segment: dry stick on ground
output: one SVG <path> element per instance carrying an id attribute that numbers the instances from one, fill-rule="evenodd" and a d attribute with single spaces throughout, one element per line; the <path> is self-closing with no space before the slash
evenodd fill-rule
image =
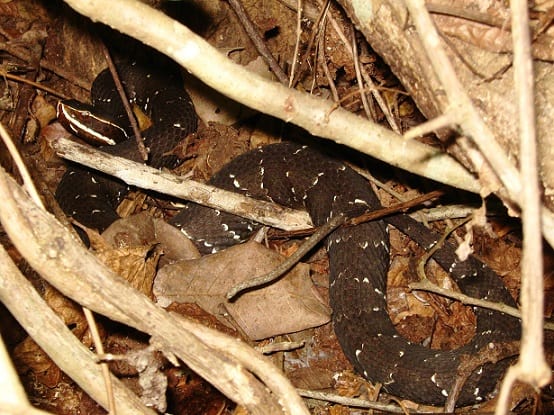
<path id="1" fill-rule="evenodd" d="M 538 175 L 536 141 L 536 120 L 534 108 L 534 87 L 533 64 L 531 53 L 531 44 L 528 15 L 528 3 L 524 0 L 511 0 L 512 32 L 514 48 L 514 71 L 519 119 L 520 167 L 521 180 L 525 183 L 522 190 L 521 214 L 523 233 L 523 248 L 521 264 L 521 292 L 520 297 L 522 313 L 522 340 L 520 358 L 515 366 L 510 367 L 501 388 L 496 414 L 500 415 L 508 412 L 508 403 L 511 389 L 515 380 L 521 380 L 537 388 L 545 385 L 550 381 L 552 374 L 544 354 L 543 317 L 544 309 L 542 239 L 539 231 L 541 227 L 540 204 L 540 186 Z"/>
<path id="2" fill-rule="evenodd" d="M 3 202 L 0 206 L 0 220 L 3 227 L 18 250 L 39 273 L 62 293 L 79 303 L 114 320 L 121 322 L 153 336 L 165 352 L 176 355 L 192 369 L 233 400 L 255 414 L 279 413 L 308 414 L 303 403 L 290 384 L 277 369 L 265 363 L 256 351 L 245 347 L 240 348 L 240 357 L 231 353 L 228 342 L 241 343 L 237 340 L 222 336 L 227 342 L 214 352 L 214 345 L 206 345 L 197 334 L 182 328 L 187 324 L 153 303 L 146 297 L 130 287 L 127 282 L 106 267 L 93 255 L 76 242 L 67 229 L 55 220 L 51 215 L 35 205 L 13 180 L 0 168 L 0 192 Z M 66 356 L 63 348 L 53 348 L 52 352 L 60 360 Z"/>
<path id="3" fill-rule="evenodd" d="M 207 206 L 225 211 L 274 227 L 286 230 L 296 230 L 308 228 L 312 226 L 309 216 L 306 212 L 287 208 L 271 203 L 252 199 L 236 193 L 219 189 L 209 185 L 182 178 L 124 158 L 110 155 L 92 147 L 76 143 L 66 138 L 60 138 L 49 143 L 59 156 L 86 166 L 109 174 L 122 180 L 127 184 L 188 200 Z"/>
<path id="4" fill-rule="evenodd" d="M 288 78 L 286 74 L 275 59 L 257 29 L 239 0 L 227 0 L 228 2 L 239 19 L 250 39 L 253 43 L 257 50 L 264 59 L 279 81 L 284 85 L 288 85 Z"/>

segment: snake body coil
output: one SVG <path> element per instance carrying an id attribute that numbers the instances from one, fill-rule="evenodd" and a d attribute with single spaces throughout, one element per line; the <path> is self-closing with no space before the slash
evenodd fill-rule
<path id="1" fill-rule="evenodd" d="M 500 313 L 475 308 L 477 319 L 476 335 L 470 343 L 458 349 L 447 351 L 431 350 L 421 345 L 411 343 L 397 333 L 387 312 L 386 283 L 389 264 L 389 247 L 387 225 L 381 220 L 335 231 L 326 240 L 330 261 L 330 298 L 335 332 L 345 353 L 358 371 L 370 380 L 382 383 L 385 390 L 393 394 L 423 403 L 443 404 L 456 382 L 462 357 L 493 348 L 499 343 L 519 339 L 519 322 Z M 292 143 L 283 143 L 260 148 L 240 156 L 224 167 L 209 181 L 215 186 L 295 208 L 306 208 L 315 225 L 320 225 L 339 212 L 354 216 L 380 207 L 379 201 L 364 179 L 345 165 L 312 149 Z M 118 217 L 114 209 L 125 187 L 96 173 L 79 168 L 70 168 L 58 186 L 57 197 L 66 212 L 89 226 L 103 229 Z M 182 137 L 196 128 L 196 117 L 187 95 L 180 89 L 174 90 L 174 82 L 169 86 L 158 77 L 141 75 L 137 67 L 120 71 L 126 85 L 131 85 L 136 76 L 149 86 L 146 90 L 159 96 L 162 89 L 173 99 L 158 102 L 162 126 L 158 127 L 167 133 L 146 134 L 147 146 L 151 148 L 154 165 L 161 167 L 166 150 L 174 145 L 171 135 Z M 240 218 L 194 204 L 190 204 L 171 221 L 192 238 L 203 252 L 211 252 L 245 240 L 256 226 Z M 487 266 L 472 258 L 460 263 L 452 247 L 447 245 L 433 256 L 454 278 L 462 291 L 472 296 L 515 304 L 498 277 Z M 506 360 L 497 364 L 487 363 L 474 370 L 465 383 L 457 400 L 459 406 L 486 399 L 508 364 Z M 427 248 L 440 238 L 406 215 L 399 215 L 386 220 Z M 105 101 L 98 91 L 110 90 L 109 81 L 101 76 L 92 91 L 94 101 Z M 133 146 L 123 143 L 108 149 L 112 154 L 127 155 Z M 136 94 L 137 101 L 146 99 L 139 90 Z"/>

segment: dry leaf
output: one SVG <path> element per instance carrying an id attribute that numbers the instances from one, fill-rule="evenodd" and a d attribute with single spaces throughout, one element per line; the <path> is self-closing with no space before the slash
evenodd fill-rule
<path id="1" fill-rule="evenodd" d="M 221 303 L 225 303 L 225 294 L 233 286 L 242 281 L 263 275 L 277 266 L 283 259 L 280 255 L 252 241 L 197 260 L 182 262 L 164 267 L 157 275 L 153 291 L 160 302 L 193 302 L 213 314 L 218 314 Z M 261 339 L 285 333 L 295 332 L 307 328 L 321 325 L 329 321 L 329 309 L 320 299 L 316 293 L 309 278 L 308 265 L 298 264 L 295 268 L 279 281 L 262 289 L 251 291 L 239 297 L 237 301 L 225 304 L 226 309 L 235 321 L 251 339 Z"/>

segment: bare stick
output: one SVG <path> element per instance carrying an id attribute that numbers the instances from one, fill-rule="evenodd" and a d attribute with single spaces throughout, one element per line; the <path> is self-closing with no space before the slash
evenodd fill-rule
<path id="1" fill-rule="evenodd" d="M 275 59 L 244 8 L 239 0 L 227 0 L 243 26 L 247 34 L 257 50 L 266 62 L 276 76 L 280 83 L 284 85 L 288 85 L 288 79 L 286 74 Z"/>
<path id="2" fill-rule="evenodd" d="M 113 156 L 91 147 L 76 143 L 66 138 L 60 138 L 49 143 L 59 156 L 109 174 L 122 180 L 127 184 L 173 196 L 225 211 L 271 226 L 287 230 L 304 229 L 312 226 L 309 216 L 306 212 L 282 207 L 273 203 L 252 199 L 236 193 L 219 189 L 209 185 L 182 178 L 136 162 L 120 157 Z"/>
<path id="3" fill-rule="evenodd" d="M 335 229 L 345 222 L 345 218 L 342 214 L 331 219 L 326 223 L 320 227 L 298 248 L 294 254 L 289 257 L 278 266 L 270 272 L 262 276 L 244 281 L 234 286 L 227 292 L 226 297 L 228 300 L 232 300 L 241 292 L 257 287 L 264 286 L 279 279 L 296 264 L 316 245 Z"/>
<path id="4" fill-rule="evenodd" d="M 538 387 L 546 385 L 552 376 L 549 366 L 545 361 L 543 342 L 543 316 L 544 310 L 542 241 L 541 234 L 540 195 L 537 164 L 536 135 L 536 120 L 534 108 L 534 87 L 533 64 L 531 53 L 531 42 L 529 30 L 528 2 L 520 0 L 511 0 L 511 5 L 513 42 L 514 46 L 514 72 L 519 120 L 520 158 L 520 172 L 522 180 L 525 184 L 521 191 L 521 213 L 523 236 L 523 250 L 521 264 L 522 277 L 520 298 L 522 313 L 522 340 L 520 357 L 516 365 L 511 367 L 503 385 L 495 413 L 499 415 L 507 413 L 509 396 L 512 383 L 516 378 Z"/>

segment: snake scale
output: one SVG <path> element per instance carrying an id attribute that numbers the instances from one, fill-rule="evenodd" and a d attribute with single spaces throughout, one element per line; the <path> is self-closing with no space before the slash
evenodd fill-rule
<path id="1" fill-rule="evenodd" d="M 519 339 L 519 321 L 497 312 L 474 308 L 477 319 L 476 334 L 469 344 L 454 350 L 433 350 L 408 341 L 397 333 L 387 312 L 386 285 L 389 262 L 389 241 L 387 224 L 382 220 L 336 230 L 325 240 L 330 260 L 330 301 L 333 312 L 332 320 L 337 337 L 344 352 L 358 372 L 371 381 L 382 383 L 385 390 L 391 394 L 428 404 L 444 404 L 455 382 L 459 365 L 464 357 L 493 348 L 500 343 Z M 308 211 L 315 225 L 320 225 L 339 213 L 354 216 L 380 207 L 380 202 L 365 179 L 339 161 L 314 149 L 289 142 L 254 149 L 234 159 L 211 178 L 210 183 L 219 187 L 294 208 L 302 208 Z M 197 118 L 188 95 L 178 86 L 178 76 L 161 75 L 146 65 L 139 64 L 127 65 L 119 64 L 119 71 L 128 94 L 137 103 L 143 105 L 154 122 L 154 126 L 144 132 L 145 145 L 150 149 L 150 164 L 156 167 L 173 167 L 181 161 L 166 153 L 182 138 L 197 128 Z M 126 190 L 125 185 L 102 175 L 77 166 L 70 166 L 58 186 L 56 196 L 65 212 L 85 225 L 103 230 L 118 217 L 114 209 Z M 246 240 L 257 226 L 240 218 L 190 203 L 171 221 L 193 240 L 202 252 L 209 253 Z M 432 257 L 447 270 L 463 292 L 472 296 L 515 305 L 513 300 L 497 275 L 474 257 L 462 262 L 454 254 L 454 248 L 447 244 Z M 480 365 L 467 379 L 457 399 L 457 406 L 486 400 L 509 363 L 509 359 L 497 363 Z M 113 81 L 106 71 L 95 79 L 91 92 L 94 107 L 102 112 L 121 113 L 121 103 L 114 93 Z M 406 215 L 397 215 L 387 219 L 388 224 L 395 226 L 425 248 L 432 246 L 440 237 Z M 105 149 L 111 153 L 138 160 L 133 139 Z"/>

